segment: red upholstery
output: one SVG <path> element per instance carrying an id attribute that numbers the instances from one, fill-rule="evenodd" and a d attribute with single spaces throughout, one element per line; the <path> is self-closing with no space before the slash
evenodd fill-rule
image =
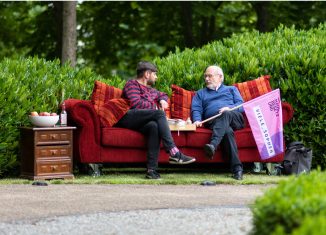
<path id="1" fill-rule="evenodd" d="M 146 154 L 147 150 L 145 137 L 141 133 L 127 129 L 115 127 L 111 127 L 115 121 L 104 125 L 103 122 L 106 111 L 102 113 L 102 118 L 99 112 L 100 108 L 106 106 L 110 100 L 121 97 L 121 90 L 98 81 L 95 82 L 94 91 L 92 95 L 92 101 L 84 100 L 69 99 L 65 101 L 68 114 L 68 124 L 77 126 L 74 137 L 74 153 L 75 161 L 82 163 L 102 163 L 119 162 L 123 163 L 146 162 Z M 196 157 L 196 163 L 221 162 L 229 161 L 221 153 L 219 149 L 216 152 L 214 160 L 207 160 L 204 155 L 203 146 L 210 141 L 211 134 L 211 130 L 203 128 L 199 128 L 194 132 L 172 132 L 173 137 L 177 146 L 185 153 Z M 234 131 L 238 148 L 239 156 L 242 162 L 257 162 L 261 161 L 249 124 L 245 115 L 244 115 L 246 126 L 243 130 Z M 170 102 L 170 109 L 165 112 L 173 118 L 187 119 L 190 115 L 190 110 L 191 100 L 194 94 L 194 91 L 189 91 L 172 84 L 173 93 Z M 242 96 L 245 96 L 245 101 L 270 91 L 269 76 L 263 76 L 254 80 L 242 83 L 234 84 L 239 89 Z M 293 109 L 290 104 L 282 101 L 283 123 L 285 124 L 289 122 L 293 115 Z M 168 156 L 165 150 L 161 147 L 159 163 L 168 163 Z M 283 153 L 268 160 L 268 162 L 279 162 L 283 160 Z M 116 117 L 126 110 L 123 108 L 114 113 Z M 118 106 L 111 105 L 110 108 Z"/>
<path id="2" fill-rule="evenodd" d="M 68 124 L 77 126 L 74 137 L 74 153 L 75 161 L 83 163 L 138 162 L 146 163 L 146 141 L 144 136 L 137 132 L 126 129 L 114 127 L 101 127 L 99 118 L 92 105 L 91 101 L 85 100 L 69 99 L 65 101 L 68 114 Z M 214 160 L 206 160 L 202 146 L 209 141 L 211 131 L 204 128 L 199 128 L 194 132 L 179 132 L 179 137 L 177 132 L 172 133 L 177 146 L 186 154 L 192 155 L 196 157 L 197 163 L 220 162 L 228 161 L 228 159 L 223 158 L 220 151 L 217 151 Z M 235 132 L 236 140 L 238 145 L 239 155 L 242 162 L 257 162 L 261 161 L 259 154 L 257 149 L 249 125 L 246 128 Z M 285 124 L 289 122 L 293 115 L 293 110 L 290 104 L 282 102 L 283 120 Z M 168 156 L 162 147 L 160 154 L 159 163 L 168 163 Z M 283 153 L 267 161 L 272 162 L 278 162 L 283 160 Z"/>

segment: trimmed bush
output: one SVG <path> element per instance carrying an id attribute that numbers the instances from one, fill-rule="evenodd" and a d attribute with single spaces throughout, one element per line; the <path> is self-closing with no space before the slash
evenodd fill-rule
<path id="1" fill-rule="evenodd" d="M 257 199 L 252 207 L 254 228 L 251 233 L 253 235 L 266 235 L 272 234 L 276 235 L 283 234 L 301 234 L 296 231 L 310 230 L 312 222 L 307 218 L 318 218 L 318 220 L 325 221 L 326 211 L 326 172 L 314 171 L 307 175 L 301 175 L 298 177 L 293 176 L 289 179 L 280 183 L 277 187 L 269 190 L 261 197 Z"/>
<path id="2" fill-rule="evenodd" d="M 320 216 L 308 217 L 303 221 L 301 226 L 297 229 L 296 229 L 290 234 L 295 235 L 319 235 L 324 232 L 321 231 L 326 231 L 326 216 L 324 215 L 325 216 Z"/>
<path id="3" fill-rule="evenodd" d="M 11 172 L 18 169 L 19 131 L 19 126 L 31 126 L 28 116 L 31 111 L 38 111 L 59 112 L 59 106 L 63 100 L 70 98 L 89 99 L 94 85 L 94 80 L 101 80 L 109 84 L 122 88 L 125 82 L 118 78 L 114 78 L 110 80 L 100 77 L 88 69 L 73 69 L 68 66 L 61 67 L 59 60 L 51 62 L 36 58 L 6 59 L 0 61 L 0 131 L 0 175 Z"/>
<path id="4" fill-rule="evenodd" d="M 326 23 L 317 28 L 305 31 L 281 27 L 272 33 L 261 34 L 256 32 L 235 35 L 222 41 L 216 41 L 196 50 L 187 48 L 184 52 L 177 51 L 164 58 L 155 58 L 154 62 L 159 66 L 159 78 L 157 88 L 171 95 L 171 85 L 175 84 L 189 90 L 198 90 L 204 86 L 203 71 L 208 65 L 218 64 L 223 68 L 225 75 L 225 83 L 230 84 L 250 80 L 266 74 L 272 75 L 272 87 L 281 89 L 282 100 L 290 103 L 295 108 L 294 119 L 285 127 L 284 134 L 289 141 L 297 140 L 312 148 L 314 153 L 313 167 L 319 165 L 324 169 L 326 165 L 326 155 L 324 151 L 326 140 L 325 98 L 326 82 L 326 29 Z M 0 62 L 0 134 L 0 174 L 16 169 L 18 152 L 19 126 L 29 125 L 28 115 L 31 110 L 58 112 L 58 106 L 62 100 L 69 98 L 89 99 L 95 80 L 100 80 L 121 89 L 126 82 L 118 77 L 114 77 L 105 79 L 88 69 L 73 69 L 68 66 L 61 67 L 59 61 L 51 62 L 36 58 L 20 59 L 5 59 Z"/>
<path id="5" fill-rule="evenodd" d="M 280 88 L 282 100 L 288 102 L 293 106 L 295 111 L 293 120 L 286 126 L 284 132 L 288 141 L 301 141 L 308 147 L 312 148 L 314 154 L 313 167 L 319 165 L 324 169 L 326 165 L 326 154 L 324 150 L 326 141 L 326 104 L 326 39 L 326 23 L 317 28 L 306 31 L 282 27 L 271 33 L 264 33 L 254 32 L 235 35 L 222 41 L 216 41 L 197 50 L 187 49 L 182 52 L 177 51 L 164 58 L 156 58 L 155 62 L 159 68 L 159 75 L 158 88 L 171 94 L 171 84 L 176 84 L 188 90 L 198 90 L 204 86 L 203 74 L 204 70 L 208 65 L 217 64 L 221 66 L 225 74 L 225 83 L 230 84 L 250 80 L 268 74 L 272 76 L 271 83 L 273 89 Z"/>

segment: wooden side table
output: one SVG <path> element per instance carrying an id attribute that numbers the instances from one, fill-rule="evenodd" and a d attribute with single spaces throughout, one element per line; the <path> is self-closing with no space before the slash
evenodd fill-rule
<path id="1" fill-rule="evenodd" d="M 65 127 L 58 126 L 54 127 L 22 127 L 20 130 L 20 139 L 21 161 L 21 177 L 36 180 L 52 179 L 57 178 L 70 179 L 74 178 L 72 170 L 73 168 L 73 130 L 77 127 Z"/>

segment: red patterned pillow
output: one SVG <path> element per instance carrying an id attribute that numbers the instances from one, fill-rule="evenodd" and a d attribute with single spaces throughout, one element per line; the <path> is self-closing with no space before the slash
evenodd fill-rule
<path id="1" fill-rule="evenodd" d="M 172 85 L 171 88 L 172 88 L 171 105 L 171 118 L 176 119 L 181 119 L 185 120 L 189 117 L 191 117 L 191 105 L 192 99 L 196 93 L 193 91 L 186 90 L 176 85 Z"/>
<path id="2" fill-rule="evenodd" d="M 112 127 L 112 126 L 118 122 L 120 118 L 122 118 L 129 109 L 130 108 L 129 101 L 125 99 L 121 98 L 116 98 L 118 99 L 113 99 L 109 100 L 105 103 L 99 107 L 98 114 L 100 117 L 101 122 L 102 126 Z"/>
<path id="3" fill-rule="evenodd" d="M 168 102 L 168 108 L 164 110 L 164 111 L 166 115 L 166 117 L 170 119 L 171 117 L 171 101 L 169 98 L 167 102 Z"/>
<path id="4" fill-rule="evenodd" d="M 120 98 L 122 94 L 122 90 L 113 86 L 110 86 L 104 83 L 99 81 L 95 81 L 94 86 L 93 92 L 91 98 L 91 102 L 93 103 L 95 111 L 98 113 L 99 113 L 99 108 L 103 105 L 110 100 L 114 98 Z"/>
<path id="5" fill-rule="evenodd" d="M 265 75 L 253 80 L 245 82 L 233 84 L 233 85 L 237 87 L 244 101 L 245 102 L 255 98 L 259 96 L 267 93 L 271 91 L 272 91 L 272 89 L 269 82 L 270 76 L 269 75 Z"/>

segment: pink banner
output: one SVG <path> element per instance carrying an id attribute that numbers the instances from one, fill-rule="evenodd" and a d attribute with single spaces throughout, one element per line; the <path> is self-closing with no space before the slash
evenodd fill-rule
<path id="1" fill-rule="evenodd" d="M 282 112 L 280 96 L 280 91 L 281 90 L 277 89 L 258 97 L 243 104 L 244 109 L 253 133 L 254 138 L 256 143 L 262 160 L 265 160 L 283 152 L 283 133 Z"/>

